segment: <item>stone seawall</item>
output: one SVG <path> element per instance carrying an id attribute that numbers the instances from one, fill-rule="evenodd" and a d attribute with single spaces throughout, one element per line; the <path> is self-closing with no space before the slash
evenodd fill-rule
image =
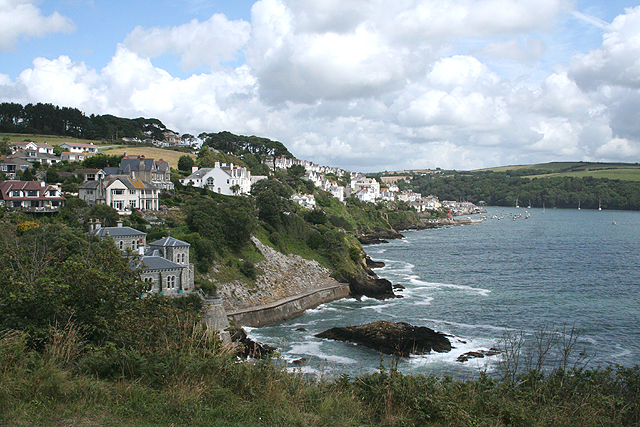
<path id="1" fill-rule="evenodd" d="M 259 327 L 289 319 L 301 315 L 305 310 L 314 308 L 321 304 L 339 299 L 349 297 L 349 284 L 338 284 L 330 286 L 313 290 L 300 294 L 278 300 L 271 303 L 227 313 L 227 316 L 239 326 Z"/>

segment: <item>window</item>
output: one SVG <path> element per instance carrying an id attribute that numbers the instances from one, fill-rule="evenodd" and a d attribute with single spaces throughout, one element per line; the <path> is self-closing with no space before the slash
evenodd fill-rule
<path id="1" fill-rule="evenodd" d="M 124 241 L 120 240 L 122 241 L 119 241 L 119 249 L 122 250 L 124 249 Z"/>
<path id="2" fill-rule="evenodd" d="M 20 191 L 18 191 L 14 190 L 13 192 L 12 190 L 11 196 L 14 197 L 20 197 Z"/>
<path id="3" fill-rule="evenodd" d="M 136 208 L 136 200 L 130 200 L 129 203 L 130 207 L 132 208 Z"/>
<path id="4" fill-rule="evenodd" d="M 167 288 L 170 289 L 174 289 L 175 287 L 175 276 L 168 276 L 167 279 Z"/>
<path id="5" fill-rule="evenodd" d="M 117 210 L 122 211 L 123 209 L 123 201 L 112 201 L 112 207 Z"/>
<path id="6" fill-rule="evenodd" d="M 123 195 L 125 190 L 121 189 L 113 189 L 112 192 L 112 194 L 117 195 Z"/>
<path id="7" fill-rule="evenodd" d="M 211 177 L 209 177 L 206 182 L 208 186 L 209 185 L 214 185 L 214 179 Z"/>
<path id="8" fill-rule="evenodd" d="M 134 190 L 129 190 L 129 194 L 131 195 L 135 195 L 136 193 L 136 191 Z"/>

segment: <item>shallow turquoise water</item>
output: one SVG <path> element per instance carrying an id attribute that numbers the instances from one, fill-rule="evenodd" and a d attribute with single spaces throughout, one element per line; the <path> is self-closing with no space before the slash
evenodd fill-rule
<path id="1" fill-rule="evenodd" d="M 450 353 L 419 356 L 398 360 L 398 368 L 404 372 L 467 375 L 494 368 L 498 357 L 478 359 L 462 364 L 455 361 L 458 355 L 471 350 L 486 349 L 501 344 L 506 333 L 524 332 L 529 345 L 533 344 L 533 334 L 543 329 L 559 330 L 575 328 L 579 333 L 576 351 L 588 355 L 591 366 L 617 364 L 628 366 L 640 363 L 640 300 L 638 293 L 640 282 L 640 212 L 577 210 L 556 210 L 526 209 L 532 216 L 524 220 L 525 209 L 489 208 L 486 220 L 479 224 L 402 233 L 407 237 L 387 244 L 367 246 L 365 250 L 373 259 L 385 261 L 386 267 L 375 270 L 379 275 L 405 287 L 403 298 L 381 301 L 365 298 L 361 300 L 346 299 L 323 305 L 295 319 L 268 327 L 249 329 L 251 338 L 278 347 L 285 360 L 307 359 L 303 370 L 328 375 L 344 373 L 357 374 L 374 370 L 381 364 L 381 355 L 375 351 L 346 343 L 317 339 L 313 335 L 331 327 L 357 325 L 379 320 L 402 321 L 431 328 L 453 335 L 452 342 L 456 348 Z M 522 214 L 522 218 L 511 220 L 513 214 Z M 384 364 L 389 365 L 392 358 L 386 355 Z"/>

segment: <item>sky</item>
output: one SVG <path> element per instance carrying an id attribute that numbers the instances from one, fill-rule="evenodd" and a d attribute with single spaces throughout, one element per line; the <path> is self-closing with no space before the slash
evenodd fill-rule
<path id="1" fill-rule="evenodd" d="M 554 0 L 142 0 L 131 1 L 69 0 L 54 1 L 0 0 L 0 102 L 35 103 L 39 102 L 77 108 L 86 113 L 159 119 L 169 128 L 184 135 L 228 131 L 236 134 L 261 136 L 283 142 L 295 157 L 352 171 L 367 172 L 436 168 L 466 170 L 488 167 L 558 161 L 640 162 L 640 6 L 632 1 Z"/>

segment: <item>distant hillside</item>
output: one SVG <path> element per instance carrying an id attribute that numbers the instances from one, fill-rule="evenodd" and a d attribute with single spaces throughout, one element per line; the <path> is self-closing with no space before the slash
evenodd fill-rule
<path id="1" fill-rule="evenodd" d="M 637 163 L 616 163 L 572 162 L 552 162 L 530 165 L 505 166 L 478 170 L 472 172 L 504 172 L 511 176 L 532 177 L 542 178 L 545 177 L 560 177 L 558 176 L 581 178 L 589 177 L 598 178 L 616 179 L 630 181 L 640 181 L 640 165 Z"/>

